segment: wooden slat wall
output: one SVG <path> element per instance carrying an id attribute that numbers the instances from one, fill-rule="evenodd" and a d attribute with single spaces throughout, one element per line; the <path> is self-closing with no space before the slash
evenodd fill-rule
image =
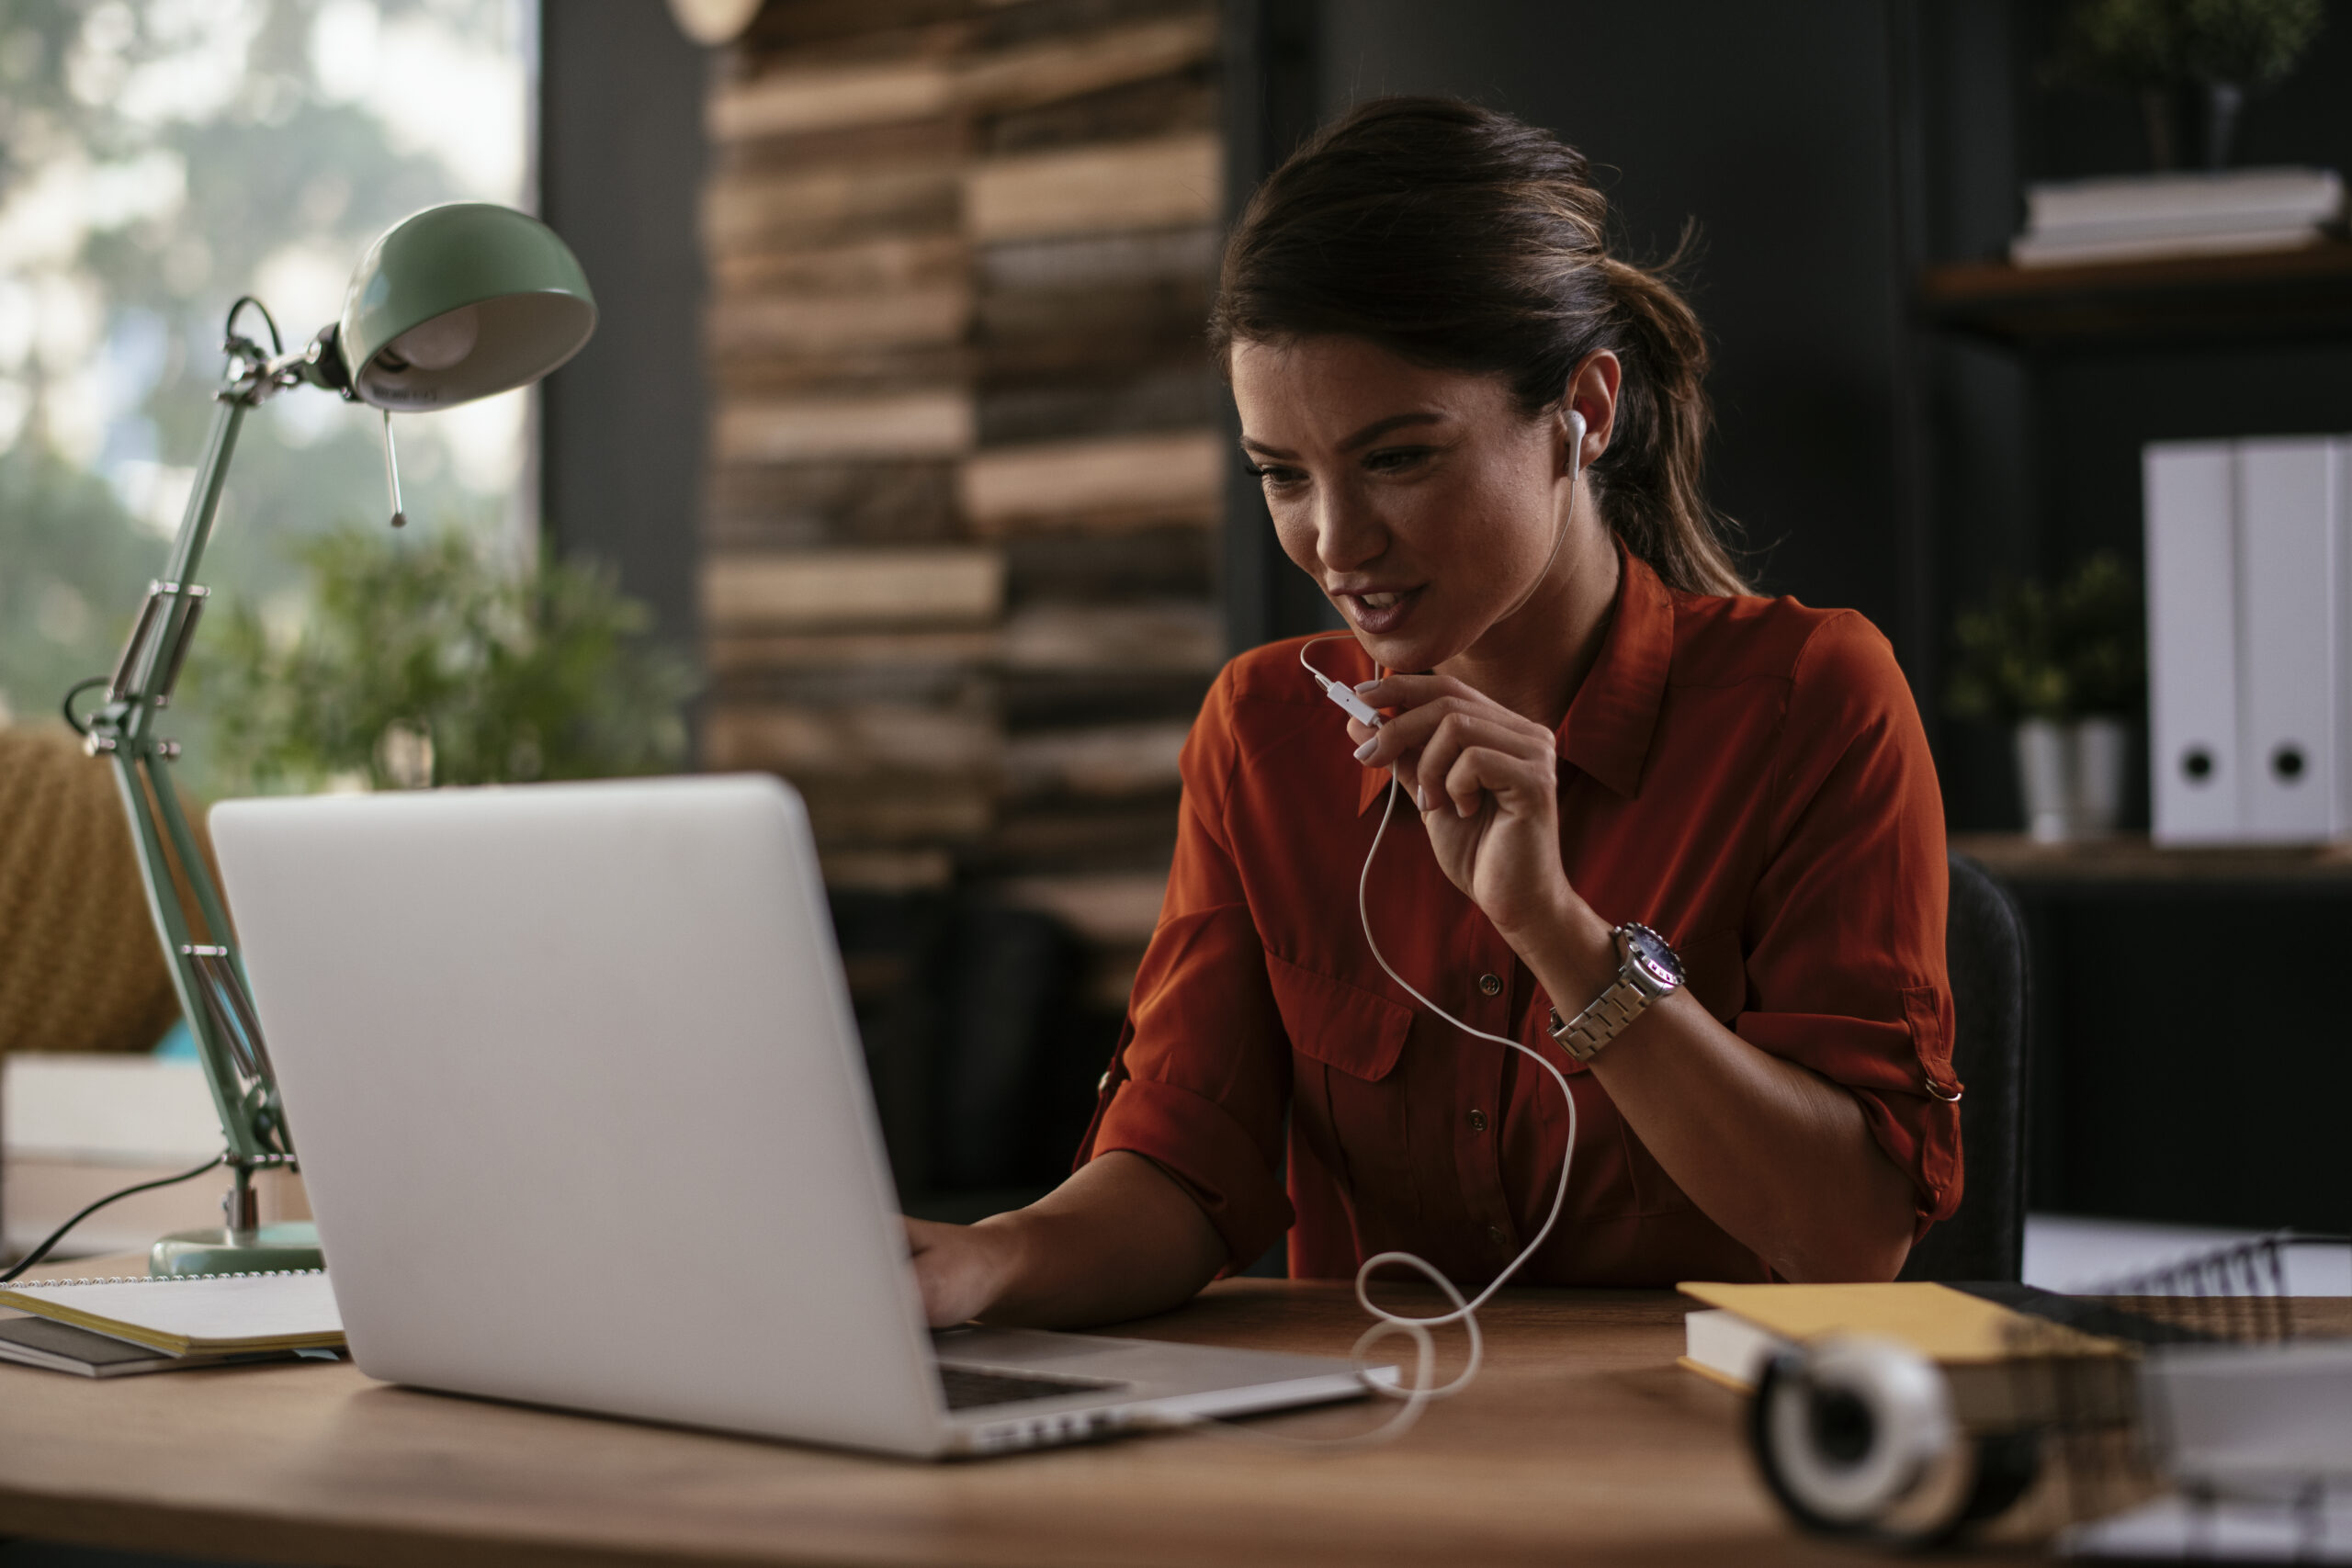
<path id="1" fill-rule="evenodd" d="M 1215 0 L 772 0 L 714 82 L 707 116 L 718 152 L 703 207 L 712 284 L 706 334 L 716 389 L 703 601 L 714 690 L 704 740 L 709 767 L 775 769 L 802 786 L 836 886 L 897 889 L 977 879 L 1064 917 L 1096 945 L 1100 997 L 1120 995 L 1156 910 L 1175 821 L 1177 747 L 1221 655 L 1213 594 L 1223 474 L 1216 381 L 1200 344 L 1223 207 Z"/>

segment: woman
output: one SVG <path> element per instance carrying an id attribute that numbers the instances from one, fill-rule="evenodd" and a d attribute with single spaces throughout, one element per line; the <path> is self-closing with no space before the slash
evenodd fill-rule
<path id="1" fill-rule="evenodd" d="M 1304 655 L 1385 716 L 1376 728 L 1341 713 L 1302 671 L 1299 640 L 1242 655 L 1216 681 L 1185 749 L 1181 832 L 1167 897 L 1076 1174 L 1039 1203 L 966 1228 L 909 1222 L 930 1317 L 1080 1325 L 1169 1308 L 1287 1233 L 1294 1277 L 1346 1277 L 1374 1251 L 1412 1250 L 1466 1284 L 1493 1279 L 1544 1224 L 1570 1125 L 1549 1074 L 1420 1009 L 1375 963 L 1357 918 L 1357 879 L 1384 812 L 1397 815 L 1363 883 L 1366 918 L 1397 975 L 1465 1023 L 1531 1045 L 1568 1070 L 1580 1125 L 1565 1212 L 1520 1282 L 1637 1286 L 1690 1279 L 1884 1280 L 1962 1191 L 1944 948 L 1945 856 L 1939 795 L 1917 717 L 1886 642 L 1860 615 L 1749 596 L 1701 495 L 1704 347 L 1697 319 L 1664 280 L 1606 254 L 1605 204 L 1578 153 L 1506 116 L 1448 100 L 1393 99 L 1364 105 L 1306 146 L 1265 182 L 1227 248 L 1212 327 L 1280 541 L 1352 628 Z"/>

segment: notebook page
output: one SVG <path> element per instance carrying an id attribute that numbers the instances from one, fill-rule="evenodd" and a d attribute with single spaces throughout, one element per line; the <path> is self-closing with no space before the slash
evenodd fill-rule
<path id="1" fill-rule="evenodd" d="M 172 1351 L 338 1346 L 343 1337 L 340 1315 L 325 1272 L 314 1271 L 158 1279 L 127 1278 L 20 1283 L 0 1291 L 0 1304 L 77 1325 L 112 1337 Z"/>

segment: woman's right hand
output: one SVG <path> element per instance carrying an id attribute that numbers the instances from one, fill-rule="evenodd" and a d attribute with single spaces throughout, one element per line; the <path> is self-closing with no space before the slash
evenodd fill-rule
<path id="1" fill-rule="evenodd" d="M 960 1225 L 906 1217 L 904 1223 L 927 1321 L 932 1327 L 949 1327 L 979 1316 L 1001 1299 L 1017 1269 L 1016 1247 L 1007 1227 L 1000 1224 Z"/>
<path id="2" fill-rule="evenodd" d="M 1006 1325 L 1053 1328 L 1088 1327 L 1167 1311 L 1189 1299 L 1227 1263 L 1225 1244 L 1194 1199 L 1152 1160 L 1122 1149 L 1093 1158 L 1038 1201 L 968 1226 L 904 1219 L 911 1257 L 928 1323 L 937 1328 L 981 1318 Z"/>

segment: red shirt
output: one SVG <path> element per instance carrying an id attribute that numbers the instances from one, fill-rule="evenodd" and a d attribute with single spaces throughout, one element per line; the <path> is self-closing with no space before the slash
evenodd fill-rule
<path id="1" fill-rule="evenodd" d="M 1407 1248 L 1468 1285 L 1492 1279 L 1542 1224 L 1556 1185 L 1567 1116 L 1549 1075 L 1420 1010 L 1376 965 L 1358 923 L 1356 885 L 1388 779 L 1355 762 L 1342 716 L 1299 667 L 1295 639 L 1238 657 L 1216 682 L 1183 750 L 1182 823 L 1166 898 L 1080 1161 L 1122 1148 L 1152 1157 L 1197 1198 L 1241 1268 L 1287 1229 L 1293 1277 L 1346 1277 L 1372 1252 Z M 1557 730 L 1562 859 L 1571 884 L 1605 920 L 1646 922 L 1676 943 L 1695 997 L 1743 1039 L 1850 1090 L 1879 1145 L 1915 1184 L 1919 1233 L 1959 1205 L 1962 1174 L 1944 944 L 1948 874 L 1939 795 L 1917 714 L 1887 641 L 1860 615 L 1775 600 L 1679 594 L 1630 554 L 1602 651 Z M 1544 1032 L 1549 1002 L 1489 921 L 1442 873 L 1411 807 L 1400 804 L 1371 874 L 1369 908 L 1384 953 L 1414 986 L 1468 1022 L 1535 1046 L 1571 1075 L 1581 1130 L 1562 1223 L 1517 1279 L 1530 1284 L 1657 1286 L 1684 1279 L 1762 1280 L 1768 1266 L 1692 1205 L 1588 1074 Z M 1374 673 L 1360 648 L 1344 637 L 1314 649 L 1326 674 L 1353 682 Z"/>

